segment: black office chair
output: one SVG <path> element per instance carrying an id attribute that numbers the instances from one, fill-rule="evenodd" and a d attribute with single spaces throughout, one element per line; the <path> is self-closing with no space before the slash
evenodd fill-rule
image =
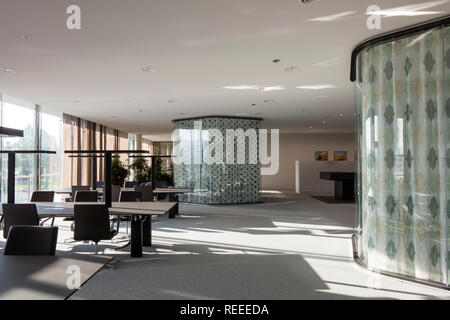
<path id="1" fill-rule="evenodd" d="M 32 194 L 30 202 L 54 202 L 54 198 L 55 192 L 53 191 L 34 191 Z M 51 220 L 51 226 L 53 226 L 55 219 L 55 217 L 49 217 L 40 223 L 42 226 L 46 221 Z"/>
<path id="2" fill-rule="evenodd" d="M 119 198 L 119 202 L 141 202 L 142 200 L 142 192 L 140 191 L 121 191 L 120 194 Z M 111 220 L 116 223 L 117 221 L 118 231 L 120 226 L 120 222 L 122 221 L 126 223 L 126 233 L 128 236 L 129 224 L 131 221 L 131 216 L 117 216 Z"/>
<path id="3" fill-rule="evenodd" d="M 58 231 L 57 227 L 30 226 L 16 225 L 10 228 L 4 251 L 4 255 L 55 255 L 57 241 Z"/>
<path id="4" fill-rule="evenodd" d="M 74 202 L 98 202 L 98 191 L 94 190 L 93 191 L 89 190 L 90 191 L 77 191 L 74 198 Z"/>
<path id="5" fill-rule="evenodd" d="M 111 230 L 108 208 L 107 205 L 99 204 L 97 205 L 74 205 L 74 216 L 75 220 L 74 237 L 74 241 L 84 241 L 88 240 L 95 243 L 95 254 L 98 254 L 98 242 L 102 240 L 110 240 L 117 234 L 117 230 Z"/>
<path id="6" fill-rule="evenodd" d="M 69 202 L 75 202 L 75 197 L 78 191 L 89 191 L 91 190 L 90 186 L 72 186 L 72 190 L 71 195 L 69 199 L 65 199 Z M 70 217 L 68 218 L 64 218 L 63 221 L 74 221 L 74 218 Z M 71 227 L 73 230 L 73 225 Z"/>
<path id="7" fill-rule="evenodd" d="M 156 188 L 168 188 L 168 182 L 166 181 L 157 181 L 156 184 Z"/>
<path id="8" fill-rule="evenodd" d="M 139 185 L 139 182 L 133 181 L 125 181 L 125 188 L 134 188 L 134 187 Z"/>
<path id="9" fill-rule="evenodd" d="M 119 202 L 141 202 L 142 200 L 142 192 L 140 191 L 121 191 L 120 194 L 119 198 Z"/>
<path id="10" fill-rule="evenodd" d="M 4 223 L 3 237 L 7 240 L 10 227 L 16 225 L 35 226 L 39 226 L 39 219 L 37 211 L 35 204 L 2 204 L 3 212 L 3 225 Z"/>
<path id="11" fill-rule="evenodd" d="M 166 181 L 156 181 L 156 188 L 168 188 L 168 182 Z M 157 199 L 160 200 L 167 198 L 167 194 L 165 193 L 158 193 L 157 195 Z"/>
<path id="12" fill-rule="evenodd" d="M 34 191 L 32 194 L 30 202 L 53 202 L 55 193 L 54 191 Z"/>
<path id="13" fill-rule="evenodd" d="M 90 186 L 72 186 L 71 198 L 70 196 L 69 201 L 70 202 L 74 202 L 75 196 L 78 190 L 79 191 L 89 191 L 91 190 Z"/>
<path id="14" fill-rule="evenodd" d="M 146 202 L 150 202 L 154 201 L 153 187 L 143 186 L 135 186 L 133 191 L 137 191 L 142 193 L 142 196 L 141 201 Z"/>

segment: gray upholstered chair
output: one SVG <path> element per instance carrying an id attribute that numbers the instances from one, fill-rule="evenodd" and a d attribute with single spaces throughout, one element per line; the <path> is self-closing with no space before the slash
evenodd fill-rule
<path id="1" fill-rule="evenodd" d="M 3 212 L 3 222 L 4 226 L 3 235 L 4 239 L 8 238 L 8 235 L 10 227 L 16 225 L 24 225 L 39 226 L 39 219 L 37 211 L 35 204 L 2 204 Z"/>
<path id="2" fill-rule="evenodd" d="M 107 206 L 102 204 L 84 205 L 80 205 L 74 204 L 74 211 L 75 224 L 74 233 L 74 241 L 92 241 L 95 245 L 95 254 L 98 254 L 98 242 L 102 240 L 110 240 L 117 234 L 117 230 L 111 230 L 109 214 Z"/>
<path id="3" fill-rule="evenodd" d="M 34 191 L 32 194 L 30 202 L 53 202 L 55 193 L 54 191 Z"/>
<path id="4" fill-rule="evenodd" d="M 55 255 L 58 232 L 58 227 L 27 226 L 21 225 L 15 225 L 10 228 L 4 251 L 4 255 Z"/>

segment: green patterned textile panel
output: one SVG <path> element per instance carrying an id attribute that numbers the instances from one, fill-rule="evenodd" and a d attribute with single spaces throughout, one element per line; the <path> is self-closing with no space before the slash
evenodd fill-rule
<path id="1" fill-rule="evenodd" d="M 358 255 L 361 261 L 370 268 L 432 282 L 448 285 L 448 256 L 449 238 L 448 220 L 450 216 L 450 177 L 448 173 L 450 168 L 450 132 L 447 128 L 450 122 L 450 28 L 440 27 L 417 34 L 368 47 L 359 53 L 357 64 L 356 94 L 357 98 L 359 159 L 358 190 Z"/>
<path id="2" fill-rule="evenodd" d="M 184 202 L 204 204 L 228 204 L 251 203 L 260 201 L 261 180 L 259 156 L 259 127 L 262 119 L 254 118 L 241 118 L 213 116 L 174 120 L 174 154 L 177 158 L 174 162 L 174 183 L 176 188 L 190 188 L 192 192 L 179 196 L 179 201 Z M 233 132 L 240 132 L 244 138 L 240 139 L 232 135 Z M 231 152 L 231 156 L 227 155 Z"/>

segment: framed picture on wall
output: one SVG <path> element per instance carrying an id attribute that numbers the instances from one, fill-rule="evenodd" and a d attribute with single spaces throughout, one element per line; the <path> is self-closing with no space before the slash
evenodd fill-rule
<path id="1" fill-rule="evenodd" d="M 334 161 L 347 161 L 347 152 L 345 151 L 335 151 L 334 154 Z"/>
<path id="2" fill-rule="evenodd" d="M 315 161 L 328 161 L 328 152 L 326 151 L 315 151 Z"/>

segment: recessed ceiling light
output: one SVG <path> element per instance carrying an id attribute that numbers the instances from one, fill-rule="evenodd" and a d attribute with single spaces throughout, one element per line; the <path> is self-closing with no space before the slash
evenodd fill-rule
<path id="1" fill-rule="evenodd" d="M 16 73 L 16 70 L 14 69 L 2 66 L 0 66 L 0 72 L 11 73 Z"/>
<path id="2" fill-rule="evenodd" d="M 266 99 L 268 100 L 264 100 L 264 103 L 271 103 L 275 101 L 271 99 Z"/>
<path id="3" fill-rule="evenodd" d="M 368 11 L 366 15 L 377 15 L 386 17 L 405 16 L 433 15 L 441 13 L 441 11 L 421 11 L 423 10 L 442 5 L 443 4 L 448 3 L 448 0 L 441 0 L 437 1 L 432 1 L 416 4 L 392 8 L 384 10 L 374 11 Z"/>
<path id="4" fill-rule="evenodd" d="M 30 35 L 29 37 L 29 34 L 25 34 L 21 35 L 21 38 L 24 39 L 29 39 Z"/>
<path id="5" fill-rule="evenodd" d="M 307 21 L 318 22 L 329 22 L 338 20 L 348 16 L 352 15 L 356 13 L 355 11 L 346 11 L 348 12 L 344 12 L 322 17 L 314 18 Z"/>
<path id="6" fill-rule="evenodd" d="M 237 90 L 256 90 L 260 89 L 260 87 L 256 85 L 237 85 L 235 86 L 227 86 L 223 87 L 224 89 Z"/>
<path id="7" fill-rule="evenodd" d="M 256 104 L 254 103 L 252 104 L 250 105 L 252 106 L 256 106 Z"/>
<path id="8" fill-rule="evenodd" d="M 279 59 L 275 59 L 271 61 L 276 64 L 282 61 Z"/>
<path id="9" fill-rule="evenodd" d="M 324 124 L 326 124 L 326 121 L 324 120 L 321 122 Z"/>
<path id="10" fill-rule="evenodd" d="M 261 87 L 260 90 L 265 91 L 270 91 L 285 90 L 285 87 L 281 86 L 274 86 L 270 87 Z"/>
<path id="11" fill-rule="evenodd" d="M 313 126 L 310 126 L 309 129 L 313 129 Z"/>
<path id="12" fill-rule="evenodd" d="M 112 118 L 115 119 L 117 117 L 113 115 Z"/>
<path id="13" fill-rule="evenodd" d="M 141 113 L 144 111 L 141 109 L 139 109 L 138 112 Z"/>
<path id="14" fill-rule="evenodd" d="M 157 70 L 156 68 L 152 67 L 146 67 L 142 68 L 142 71 L 147 72 L 156 72 Z"/>
<path id="15" fill-rule="evenodd" d="M 74 100 L 74 103 L 79 103 L 81 101 L 78 100 Z"/>
<path id="16" fill-rule="evenodd" d="M 285 72 L 296 72 L 300 71 L 300 68 L 296 66 L 291 66 L 287 68 L 285 68 Z"/>
<path id="17" fill-rule="evenodd" d="M 300 86 L 296 87 L 299 89 L 310 90 L 320 90 L 336 88 L 336 86 L 326 84 L 328 85 L 312 85 Z"/>
<path id="18" fill-rule="evenodd" d="M 176 100 L 168 100 L 168 103 L 172 103 L 176 102 Z"/>
<path id="19" fill-rule="evenodd" d="M 309 3 L 313 2 L 315 0 L 301 0 L 301 2 L 306 4 Z"/>

